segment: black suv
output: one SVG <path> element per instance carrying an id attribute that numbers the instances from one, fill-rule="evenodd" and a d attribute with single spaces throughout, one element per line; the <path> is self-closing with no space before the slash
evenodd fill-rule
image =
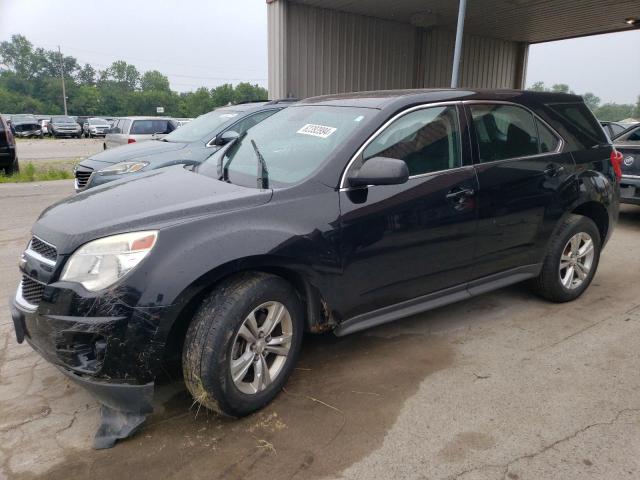
<path id="1" fill-rule="evenodd" d="M 294 99 L 272 101 L 250 102 L 222 107 L 200 116 L 157 141 L 144 141 L 105 150 L 82 161 L 75 169 L 75 190 L 79 192 L 100 185 L 144 172 L 176 164 L 195 165 L 202 162 L 233 137 L 232 133 L 241 134 L 261 121 L 289 105 Z"/>
<path id="2" fill-rule="evenodd" d="M 0 169 L 3 170 L 6 175 L 10 175 L 19 172 L 19 164 L 16 149 L 16 145 L 14 136 L 12 130 L 9 125 L 0 114 Z"/>
<path id="3" fill-rule="evenodd" d="M 535 293 L 556 303 L 579 298 L 594 278 L 602 249 L 618 221 L 620 158 L 581 98 L 575 95 L 509 91 L 424 90 L 371 92 L 311 98 L 276 113 L 224 147 L 194 170 L 175 165 L 85 192 L 47 208 L 33 227 L 33 236 L 20 262 L 23 278 L 13 302 L 12 315 L 19 343 L 25 340 L 66 375 L 91 391 L 103 404 L 103 423 L 95 439 L 98 447 L 109 446 L 135 429 L 151 410 L 154 381 L 165 358 L 181 358 L 186 386 L 201 405 L 234 416 L 246 415 L 264 406 L 280 392 L 296 362 L 304 331 L 348 334 L 528 279 Z"/>

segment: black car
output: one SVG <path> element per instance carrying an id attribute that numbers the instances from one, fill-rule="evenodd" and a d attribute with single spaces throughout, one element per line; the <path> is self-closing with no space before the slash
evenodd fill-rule
<path id="1" fill-rule="evenodd" d="M 82 128 L 73 117 L 61 115 L 62 116 L 52 116 L 49 125 L 49 132 L 54 138 L 71 137 L 81 138 L 82 134 Z"/>
<path id="2" fill-rule="evenodd" d="M 200 404 L 230 416 L 243 416 L 263 407 L 280 392 L 295 364 L 305 331 L 345 335 L 526 280 L 539 295 L 555 303 L 576 300 L 593 281 L 602 249 L 618 222 L 620 159 L 579 95 L 514 91 L 415 90 L 369 92 L 312 98 L 278 112 L 229 143 L 195 169 L 173 166 L 81 193 L 46 209 L 32 228 L 33 236 L 21 260 L 22 279 L 13 302 L 12 315 L 19 343 L 25 340 L 69 377 L 92 392 L 103 404 L 103 423 L 96 437 L 96 446 L 105 447 L 134 430 L 151 410 L 154 381 L 166 358 L 181 358 L 186 386 Z"/>
<path id="3" fill-rule="evenodd" d="M 12 130 L 9 125 L 0 114 L 0 170 L 2 170 L 5 175 L 11 175 L 19 171 L 19 165 L 14 136 Z"/>
<path id="4" fill-rule="evenodd" d="M 640 123 L 629 128 L 614 138 L 614 143 L 615 147 L 622 156 L 622 178 L 620 187 L 621 191 L 621 202 L 631 204 L 640 205 Z"/>
<path id="5" fill-rule="evenodd" d="M 42 138 L 44 135 L 41 124 L 35 116 L 30 114 L 11 115 L 11 122 L 15 136 L 25 138 Z"/>
<path id="6" fill-rule="evenodd" d="M 134 143 L 106 150 L 85 159 L 75 169 L 75 188 L 77 192 L 100 185 L 144 172 L 176 164 L 191 165 L 199 164 L 211 155 L 231 138 L 227 133 L 243 134 L 246 130 L 289 105 L 293 99 L 265 102 L 253 102 L 222 107 L 205 114 L 177 129 L 159 140 Z"/>

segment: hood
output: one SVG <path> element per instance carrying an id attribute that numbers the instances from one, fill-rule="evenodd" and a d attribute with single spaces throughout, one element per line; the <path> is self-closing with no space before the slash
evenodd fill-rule
<path id="1" fill-rule="evenodd" d="M 189 144 L 149 140 L 150 141 L 138 142 L 129 144 L 106 150 L 91 156 L 86 160 L 92 160 L 108 164 L 113 164 L 125 161 L 142 159 L 150 161 L 143 157 L 170 152 L 175 152 L 183 149 Z"/>
<path id="2" fill-rule="evenodd" d="M 69 254 L 82 244 L 99 237 L 136 230 L 157 229 L 185 221 L 191 218 L 249 208 L 267 203 L 271 199 L 272 191 L 242 187 L 217 180 L 188 170 L 179 165 L 149 172 L 129 180 L 113 182 L 70 197 L 47 208 L 33 226 L 33 234 L 56 246 L 59 254 Z"/>
<path id="3" fill-rule="evenodd" d="M 50 125 L 57 126 L 78 126 L 79 124 L 75 122 L 50 122 Z"/>

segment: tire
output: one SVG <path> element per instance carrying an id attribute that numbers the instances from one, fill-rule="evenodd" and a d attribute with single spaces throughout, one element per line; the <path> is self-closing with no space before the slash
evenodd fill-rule
<path id="1" fill-rule="evenodd" d="M 4 168 L 4 174 L 8 176 L 19 173 L 20 169 L 19 168 L 19 162 L 17 157 L 17 155 L 11 165 Z"/>
<path id="2" fill-rule="evenodd" d="M 103 150 L 106 150 L 107 148 L 106 143 L 103 143 Z"/>
<path id="3" fill-rule="evenodd" d="M 595 223 L 587 217 L 571 214 L 557 229 L 550 242 L 541 272 L 531 283 L 533 291 L 540 296 L 550 301 L 559 303 L 572 301 L 580 297 L 590 284 L 598 267 L 601 250 L 601 242 L 600 233 Z M 570 243 L 572 239 L 577 239 L 577 243 Z M 592 250 L 588 248 L 589 241 L 591 242 Z M 572 273 L 568 270 L 573 267 Z"/>
<path id="4" fill-rule="evenodd" d="M 261 272 L 247 272 L 234 277 L 217 287 L 202 303 L 186 333 L 182 357 L 182 365 L 186 387 L 197 402 L 209 409 L 233 417 L 245 416 L 264 407 L 280 392 L 296 363 L 302 341 L 304 321 L 304 309 L 293 287 L 282 278 Z M 252 347 L 245 339 L 250 331 L 246 324 L 250 317 L 257 319 L 252 328 L 263 329 L 264 313 L 280 311 L 278 305 L 283 306 L 286 310 L 271 335 L 261 337 L 262 343 L 254 343 Z M 289 347 L 286 356 L 268 352 L 269 348 L 286 349 L 286 344 L 280 341 L 285 338 L 287 328 L 290 333 Z M 256 374 L 266 367 L 273 377 L 268 384 L 261 382 L 268 376 Z M 250 365 L 245 368 L 237 367 L 235 382 L 232 374 L 231 361 L 240 365 Z M 265 305 L 271 305 L 274 309 L 256 310 Z M 275 342 L 270 347 L 268 341 Z"/>

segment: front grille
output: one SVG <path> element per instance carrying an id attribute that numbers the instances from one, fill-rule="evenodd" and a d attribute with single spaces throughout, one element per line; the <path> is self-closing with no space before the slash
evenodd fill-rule
<path id="1" fill-rule="evenodd" d="M 93 172 L 93 170 L 86 167 L 80 167 L 75 170 L 76 185 L 78 189 L 85 188 Z"/>
<path id="2" fill-rule="evenodd" d="M 25 275 L 23 275 L 21 286 L 22 292 L 22 296 L 29 304 L 33 305 L 37 305 L 40 303 L 45 286 L 45 285 L 36 281 Z"/>
<path id="3" fill-rule="evenodd" d="M 44 257 L 55 262 L 57 258 L 57 251 L 55 247 L 45 242 L 34 236 L 31 240 L 29 247 L 32 250 Z"/>

